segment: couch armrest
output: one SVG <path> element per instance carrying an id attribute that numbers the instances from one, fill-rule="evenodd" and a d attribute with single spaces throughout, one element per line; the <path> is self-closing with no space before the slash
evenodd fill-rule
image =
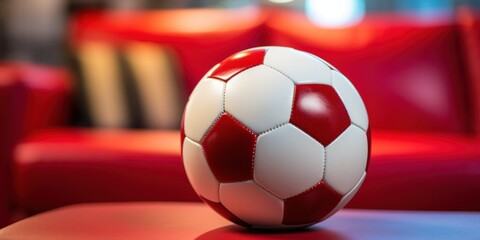
<path id="1" fill-rule="evenodd" d="M 69 99 L 71 86 L 69 74 L 65 70 L 61 69 L 24 63 L 2 62 L 0 66 L 0 150 L 0 191 L 0 196 L 2 196 L 0 200 L 0 223 L 5 217 L 1 213 L 8 212 L 9 205 L 11 205 L 10 197 L 11 187 L 11 161 L 13 148 L 21 137 L 34 130 L 50 126 L 61 125 L 67 120 Z"/>

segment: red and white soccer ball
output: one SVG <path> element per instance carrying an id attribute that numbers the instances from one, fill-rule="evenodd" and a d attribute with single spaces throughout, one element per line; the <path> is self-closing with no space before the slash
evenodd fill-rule
<path id="1" fill-rule="evenodd" d="M 365 178 L 369 157 L 370 138 L 367 113 L 361 97 L 348 79 L 325 61 L 308 53 L 285 47 L 261 47 L 242 51 L 228 58 L 210 70 L 198 84 L 192 93 L 186 106 L 182 123 L 182 154 L 187 175 L 195 191 L 209 206 L 224 217 L 240 225 L 257 228 L 293 228 L 309 226 L 327 218 L 343 207 L 355 194 Z"/>

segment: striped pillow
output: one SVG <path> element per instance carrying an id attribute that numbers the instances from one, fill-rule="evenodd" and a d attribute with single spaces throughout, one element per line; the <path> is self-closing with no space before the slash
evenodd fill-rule
<path id="1" fill-rule="evenodd" d="M 131 42 L 118 46 L 103 42 L 83 42 L 76 51 L 73 58 L 73 67 L 76 77 L 76 106 L 74 114 L 74 122 L 83 126 L 92 126 L 106 128 L 159 128 L 166 129 L 178 128 L 184 99 L 178 67 L 175 56 L 170 48 L 152 43 L 140 42 Z"/>

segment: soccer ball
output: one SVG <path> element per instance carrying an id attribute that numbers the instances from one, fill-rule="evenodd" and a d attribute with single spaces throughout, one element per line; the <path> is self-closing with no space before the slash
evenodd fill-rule
<path id="1" fill-rule="evenodd" d="M 222 216 L 240 225 L 248 227 L 277 229 L 306 227 L 328 218 L 340 209 L 355 195 L 365 177 L 369 159 L 370 137 L 367 112 L 361 97 L 349 80 L 336 69 L 322 59 L 308 53 L 285 47 L 260 47 L 242 51 L 231 56 L 215 66 L 202 78 L 191 94 L 185 109 L 181 130 L 182 153 L 185 170 L 192 186 L 201 199 Z"/>

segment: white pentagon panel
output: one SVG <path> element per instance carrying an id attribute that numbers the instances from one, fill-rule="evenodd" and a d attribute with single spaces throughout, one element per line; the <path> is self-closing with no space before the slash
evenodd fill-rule
<path id="1" fill-rule="evenodd" d="M 354 188 L 364 173 L 366 169 L 368 154 L 368 146 L 367 137 L 365 131 L 354 125 L 350 125 L 339 137 L 326 147 L 326 156 L 324 181 L 336 191 L 343 195 L 347 194 L 350 190 Z"/>
<path id="2" fill-rule="evenodd" d="M 294 49 L 294 48 L 282 46 L 262 46 L 258 47 L 254 47 L 246 50 L 253 50 L 260 49 L 264 50 L 262 49 L 268 50 L 276 48 L 281 48 Z"/>
<path id="3" fill-rule="evenodd" d="M 259 136 L 257 143 L 254 162 L 254 178 L 256 182 L 276 195 L 283 199 L 299 194 L 305 191 L 316 184 L 322 179 L 324 166 L 324 147 L 318 142 L 292 124 L 287 124 Z"/>
<path id="4" fill-rule="evenodd" d="M 293 81 L 298 84 L 317 83 L 330 85 L 332 78 L 332 70 L 324 63 L 314 57 L 291 48 L 277 47 L 267 49 L 266 55 L 264 59 L 264 64 L 273 68 L 285 74 Z"/>
<path id="5" fill-rule="evenodd" d="M 352 198 L 358 191 L 363 183 L 364 180 L 366 175 L 366 171 L 353 189 L 344 196 L 334 209 L 321 220 L 322 221 L 329 218 L 330 217 L 345 206 Z"/>
<path id="6" fill-rule="evenodd" d="M 365 130 L 368 129 L 368 117 L 366 109 L 362 99 L 358 92 L 353 85 L 345 76 L 338 72 L 332 70 L 333 74 L 333 80 L 332 85 L 339 95 L 345 105 L 347 111 L 350 117 L 352 122 L 360 127 Z"/>
<path id="7" fill-rule="evenodd" d="M 223 100 L 225 84 L 223 81 L 212 79 L 205 79 L 198 84 L 190 96 L 190 99 L 186 107 L 184 128 L 186 136 L 195 141 L 196 142 L 200 142 L 202 138 L 213 123 L 223 110 Z"/>
<path id="8" fill-rule="evenodd" d="M 294 90 L 294 84 L 286 77 L 282 74 L 264 65 L 260 65 L 255 67 L 248 69 L 236 75 L 227 83 L 225 95 L 225 110 L 253 131 L 257 133 L 261 133 L 281 124 L 289 121 L 292 106 Z"/>
<path id="9" fill-rule="evenodd" d="M 319 60 L 325 64 L 331 69 L 337 70 L 338 71 L 335 67 L 325 60 L 313 54 L 306 52 L 302 52 L 304 51 L 296 50 L 302 53 L 306 54 Z"/>
<path id="10" fill-rule="evenodd" d="M 205 158 L 203 153 L 202 148 L 199 144 L 194 142 L 187 137 L 184 141 L 183 148 L 183 161 L 187 176 L 190 182 L 197 193 L 203 197 L 211 201 L 219 202 L 219 197 L 218 193 L 219 183 L 211 171 Z"/>
<path id="11" fill-rule="evenodd" d="M 283 219 L 283 201 L 275 197 L 263 189 L 252 181 L 245 181 L 247 182 L 233 183 L 222 183 L 220 186 L 220 202 L 230 211 L 236 216 L 248 223 L 252 225 L 259 225 L 264 226 L 281 224 Z"/>

